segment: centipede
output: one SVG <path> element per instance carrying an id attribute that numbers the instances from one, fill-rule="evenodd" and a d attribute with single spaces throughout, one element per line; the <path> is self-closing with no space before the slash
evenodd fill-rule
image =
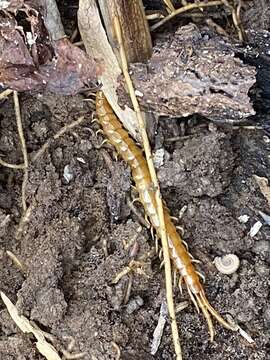
<path id="1" fill-rule="evenodd" d="M 131 173 L 141 202 L 152 226 L 155 229 L 157 236 L 160 236 L 160 224 L 155 196 L 150 174 L 147 163 L 142 150 L 124 128 L 111 107 L 102 91 L 98 91 L 96 95 L 96 108 L 97 120 L 102 129 L 104 135 L 111 145 L 113 145 L 120 157 L 128 164 L 131 169 Z M 175 225 L 172 220 L 168 209 L 164 206 L 164 216 L 166 232 L 171 260 L 175 268 L 180 275 L 178 284 L 181 290 L 182 283 L 184 282 L 190 297 L 198 312 L 201 311 L 206 320 L 211 342 L 214 338 L 214 329 L 212 317 L 216 319 L 222 326 L 229 330 L 235 331 L 234 326 L 228 323 L 213 307 L 209 302 L 207 298 L 201 281 L 200 274 L 196 269 L 194 259 L 188 251 L 186 246 Z"/>

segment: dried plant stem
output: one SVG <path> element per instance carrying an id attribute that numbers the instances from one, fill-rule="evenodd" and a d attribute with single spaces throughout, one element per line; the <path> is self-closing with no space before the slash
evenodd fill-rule
<path id="1" fill-rule="evenodd" d="M 244 41 L 246 39 L 246 35 L 242 25 L 241 23 L 240 14 L 242 5 L 242 1 L 240 0 L 238 0 L 238 3 L 236 7 L 230 4 L 228 0 L 222 0 L 223 4 L 231 10 L 232 18 L 233 22 L 238 34 L 238 37 L 240 41 Z"/>
<path id="2" fill-rule="evenodd" d="M 63 127 L 54 135 L 52 139 L 47 140 L 42 146 L 36 153 L 32 159 L 31 162 L 33 162 L 37 160 L 46 150 L 50 145 L 52 140 L 55 140 L 66 133 L 69 130 L 80 124 L 84 119 L 84 117 L 81 117 L 69 124 L 68 124 Z M 23 169 L 25 168 L 25 164 L 11 164 L 6 162 L 0 158 L 0 165 L 10 168 L 15 169 Z"/>
<path id="3" fill-rule="evenodd" d="M 59 130 L 53 137 L 54 138 L 50 139 L 45 143 L 44 143 L 42 147 L 37 151 L 32 160 L 34 162 L 43 154 L 50 145 L 52 139 L 55 140 L 56 140 L 65 133 L 69 130 L 73 128 L 83 122 L 84 118 L 83 115 L 76 120 L 71 123 L 66 125 Z"/>
<path id="4" fill-rule="evenodd" d="M 155 197 L 156 199 L 160 224 L 160 234 L 164 256 L 165 270 L 166 292 L 168 308 L 171 320 L 172 333 L 175 351 L 177 360 L 182 360 L 181 350 L 175 314 L 173 299 L 172 277 L 169 251 L 165 226 L 164 219 L 163 207 L 159 185 L 152 158 L 151 149 L 147 134 L 143 117 L 137 100 L 132 82 L 128 70 L 128 66 L 123 44 L 122 35 L 119 21 L 116 16 L 114 19 L 114 26 L 117 39 L 120 49 L 120 56 L 122 64 L 122 68 L 128 88 L 130 96 L 138 121 L 144 149 L 151 177 L 155 190 Z"/>
<path id="5" fill-rule="evenodd" d="M 27 268 L 25 264 L 20 260 L 18 258 L 13 252 L 7 250 L 6 252 L 8 256 L 19 270 L 24 274 L 28 273 L 27 272 Z"/>
<path id="6" fill-rule="evenodd" d="M 6 162 L 0 158 L 0 165 L 13 169 L 24 169 L 25 165 L 23 164 L 11 164 Z"/>
<path id="7" fill-rule="evenodd" d="M 22 124 L 20 108 L 19 102 L 18 95 L 17 91 L 14 91 L 13 94 L 15 113 L 16 119 L 18 132 L 21 144 L 21 146 L 24 162 L 24 175 L 22 185 L 22 204 L 23 211 L 24 213 L 27 209 L 26 200 L 26 187 L 28 179 L 28 157 L 25 139 L 24 137 Z"/>
<path id="8" fill-rule="evenodd" d="M 214 0 L 216 1 L 200 2 L 188 4 L 172 12 L 167 16 L 163 19 L 158 22 L 152 26 L 150 28 L 151 31 L 155 30 L 170 20 L 174 17 L 182 13 L 195 9 L 200 9 L 206 7 L 216 6 L 224 4 L 222 0 Z"/>
<path id="9" fill-rule="evenodd" d="M 13 90 L 9 89 L 4 90 L 1 94 L 0 92 L 0 100 L 7 98 L 9 95 L 13 93 Z"/>
<path id="10" fill-rule="evenodd" d="M 175 9 L 173 3 L 172 4 L 171 0 L 163 0 L 163 2 L 164 2 L 166 6 L 169 10 L 170 13 L 175 11 Z"/>

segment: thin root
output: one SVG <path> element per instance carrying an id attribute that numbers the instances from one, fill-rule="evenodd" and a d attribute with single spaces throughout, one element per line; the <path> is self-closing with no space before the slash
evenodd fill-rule
<path id="1" fill-rule="evenodd" d="M 113 341 L 111 343 L 113 347 L 116 351 L 116 358 L 114 359 L 119 360 L 121 359 L 121 351 L 118 345 Z"/>
<path id="2" fill-rule="evenodd" d="M 129 264 L 129 265 L 124 268 L 120 273 L 118 273 L 112 281 L 112 284 L 117 284 L 120 280 L 123 277 L 131 272 L 137 273 L 141 275 L 143 275 L 147 277 L 147 275 L 142 268 L 143 266 L 142 262 L 140 261 L 136 261 L 133 259 L 132 259 Z"/>
<path id="3" fill-rule="evenodd" d="M 27 272 L 27 268 L 25 264 L 20 260 L 17 257 L 13 252 L 7 250 L 6 252 L 8 256 L 19 270 L 25 275 Z"/>
<path id="4" fill-rule="evenodd" d="M 11 164 L 6 162 L 0 158 L 0 165 L 13 169 L 24 169 L 25 167 L 25 165 L 23 164 Z"/>
<path id="5" fill-rule="evenodd" d="M 20 108 L 19 102 L 18 95 L 17 91 L 14 91 L 13 94 L 14 105 L 16 118 L 18 132 L 20 140 L 21 146 L 24 162 L 24 175 L 22 185 L 22 204 L 23 211 L 24 213 L 27 209 L 26 198 L 26 189 L 28 178 L 28 157 L 25 139 L 24 137 L 22 124 Z"/>
<path id="6" fill-rule="evenodd" d="M 56 140 L 63 135 L 68 131 L 72 129 L 80 124 L 84 121 L 84 117 L 82 116 L 76 120 L 71 123 L 66 125 L 59 130 L 53 137 L 53 140 Z M 51 143 L 51 139 L 50 139 L 37 151 L 32 160 L 34 162 L 48 149 Z"/>

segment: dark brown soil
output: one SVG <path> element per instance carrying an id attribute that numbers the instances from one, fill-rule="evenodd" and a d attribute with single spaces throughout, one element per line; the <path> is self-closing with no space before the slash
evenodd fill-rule
<path id="1" fill-rule="evenodd" d="M 116 343 L 121 351 L 121 359 L 174 359 L 174 354 L 169 323 L 167 322 L 159 350 L 155 356 L 150 355 L 151 342 L 158 320 L 161 303 L 165 300 L 164 273 L 159 269 L 160 261 L 154 254 L 145 261 L 143 268 L 146 275 L 134 274 L 129 303 L 123 304 L 129 276 L 125 276 L 115 285 L 111 282 L 128 264 L 134 251 L 136 260 L 149 252 L 155 246 L 149 231 L 145 228 L 138 234 L 139 221 L 126 204 L 131 185 L 130 172 L 122 161 L 114 161 L 112 150 L 98 147 L 103 138 L 96 137 L 91 120 L 91 112 L 81 96 L 69 97 L 44 94 L 32 96 L 20 95 L 25 133 L 29 156 L 62 127 L 81 115 L 85 115 L 85 122 L 52 143 L 42 157 L 30 166 L 27 188 L 27 203 L 31 208 L 31 213 L 20 234 L 16 234 L 22 212 L 21 205 L 22 171 L 0 167 L 0 289 L 16 304 L 22 313 L 58 339 L 57 348 L 67 348 L 66 335 L 76 340 L 73 352 L 86 351 L 85 359 L 115 359 L 117 354 L 112 342 Z M 206 276 L 205 290 L 211 303 L 223 314 L 231 314 L 255 341 L 255 345 L 250 345 L 237 334 L 225 330 L 215 323 L 216 335 L 213 343 L 209 342 L 206 323 L 202 316 L 196 312 L 192 303 L 177 316 L 185 359 L 262 360 L 269 356 L 270 334 L 269 282 L 270 262 L 269 226 L 264 225 L 255 237 L 248 236 L 250 228 L 259 218 L 258 209 L 269 214 L 269 208 L 252 175 L 269 177 L 269 138 L 259 130 L 218 128 L 205 122 L 192 125 L 184 119 L 186 126 L 186 136 L 165 148 L 165 164 L 158 169 L 163 193 L 173 215 L 178 216 L 181 208 L 186 204 L 187 208 L 181 221 L 192 254 L 203 261 L 199 268 Z M 23 335 L 13 323 L 2 303 L 0 309 L 0 356 L 2 360 L 21 359 L 41 359 L 30 336 Z M 0 111 L 0 154 L 7 162 L 20 163 L 22 159 L 16 128 L 12 100 L 3 102 Z M 239 256 L 241 265 L 238 271 L 230 276 L 219 273 L 212 262 L 216 256 L 235 252 Z M 28 268 L 24 276 L 6 255 L 6 250 L 12 251 Z M 158 132 L 158 139 L 174 136 L 163 123 Z M 183 296 L 175 289 L 176 304 L 189 298 L 185 291 Z M 241 224 L 237 218 L 244 213 L 251 217 L 246 224 Z M 180 131 L 180 121 L 173 126 Z M 70 176 L 67 180 L 64 173 Z"/>

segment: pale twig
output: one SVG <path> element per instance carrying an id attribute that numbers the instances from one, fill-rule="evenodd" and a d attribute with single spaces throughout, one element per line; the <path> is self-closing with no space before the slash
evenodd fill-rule
<path id="1" fill-rule="evenodd" d="M 164 256 L 165 267 L 166 292 L 168 308 L 171 320 L 172 333 L 175 351 L 177 360 L 182 360 L 181 350 L 175 314 L 173 299 L 172 277 L 169 251 L 165 226 L 163 208 L 159 185 L 152 158 L 151 149 L 146 130 L 145 125 L 140 109 L 138 101 L 136 97 L 134 88 L 128 70 L 128 66 L 122 39 L 122 34 L 119 20 L 116 16 L 114 19 L 114 26 L 117 39 L 120 49 L 120 56 L 122 64 L 122 68 L 126 83 L 129 90 L 130 97 L 138 120 L 140 131 L 147 162 L 152 180 L 155 190 L 155 195 L 160 225 L 160 232 L 159 234 L 161 238 Z"/>
<path id="2" fill-rule="evenodd" d="M 122 359 L 121 358 L 121 351 L 118 345 L 113 341 L 111 341 L 111 343 L 113 347 L 116 351 L 116 355 L 115 359 L 118 360 Z"/>
<path id="3" fill-rule="evenodd" d="M 25 165 L 23 164 L 11 164 L 6 162 L 0 158 L 0 165 L 13 169 L 24 169 L 25 167 Z"/>
<path id="4" fill-rule="evenodd" d="M 174 17 L 182 13 L 195 9 L 214 6 L 222 5 L 224 1 L 220 0 L 214 0 L 216 1 L 201 2 L 188 4 L 172 12 L 167 16 L 166 17 L 150 27 L 151 32 L 152 31 L 155 30 L 170 20 Z"/>
<path id="5" fill-rule="evenodd" d="M 240 41 L 244 41 L 246 36 L 243 28 L 241 22 L 240 15 L 242 4 L 241 0 L 238 0 L 238 4 L 237 7 L 234 6 L 230 4 L 228 0 L 222 0 L 223 4 L 231 10 L 232 18 L 233 22 L 238 34 L 238 37 Z"/>
<path id="6" fill-rule="evenodd" d="M 175 11 L 174 5 L 172 4 L 171 0 L 163 0 L 163 1 L 165 4 L 170 13 Z"/>
<path id="7" fill-rule="evenodd" d="M 210 18 L 208 18 L 205 20 L 207 25 L 211 27 L 219 34 L 223 36 L 227 36 L 228 38 L 228 35 L 226 31 L 212 19 Z"/>
<path id="8" fill-rule="evenodd" d="M 13 91 L 13 95 L 15 112 L 17 125 L 18 132 L 21 144 L 24 162 L 24 175 L 22 185 L 22 204 L 23 211 L 24 213 L 27 209 L 26 200 L 26 189 L 28 178 L 28 158 L 26 144 L 23 132 L 23 131 L 20 108 L 19 102 L 18 95 L 17 91 Z"/>
<path id="9" fill-rule="evenodd" d="M 55 140 L 59 138 L 59 137 L 63 135 L 69 130 L 80 124 L 84 119 L 84 117 L 80 117 L 80 118 L 71 123 L 66 125 L 59 130 L 53 137 L 53 140 Z M 49 139 L 46 143 L 42 145 L 42 146 L 36 153 L 32 159 L 32 162 L 36 161 L 46 150 L 50 145 L 52 139 Z M 6 162 L 0 158 L 0 165 L 10 168 L 15 169 L 23 169 L 25 168 L 25 164 L 11 164 Z"/>
<path id="10" fill-rule="evenodd" d="M 83 122 L 84 118 L 83 115 L 76 120 L 71 123 L 66 125 L 59 130 L 53 137 L 52 139 L 55 140 L 56 140 L 69 130 L 70 130 L 76 126 Z M 34 162 L 45 152 L 50 145 L 51 141 L 52 140 L 50 139 L 45 143 L 44 143 L 42 147 L 37 151 L 32 160 Z"/>
<path id="11" fill-rule="evenodd" d="M 146 14 L 146 18 L 148 21 L 160 19 L 164 18 L 164 15 L 162 13 L 156 12 L 154 13 L 152 13 Z"/>
<path id="12" fill-rule="evenodd" d="M 19 239 L 23 231 L 24 225 L 30 221 L 30 217 L 32 212 L 33 206 L 34 205 L 30 205 L 24 213 L 20 220 L 15 236 L 16 239 Z"/>
<path id="13" fill-rule="evenodd" d="M 8 256 L 19 270 L 24 274 L 28 273 L 27 272 L 27 268 L 25 264 L 20 260 L 19 260 L 15 254 L 10 251 L 7 250 L 6 252 Z"/>
<path id="14" fill-rule="evenodd" d="M 7 98 L 9 95 L 13 93 L 13 90 L 9 89 L 4 90 L 1 94 L 0 92 L 0 100 Z"/>

